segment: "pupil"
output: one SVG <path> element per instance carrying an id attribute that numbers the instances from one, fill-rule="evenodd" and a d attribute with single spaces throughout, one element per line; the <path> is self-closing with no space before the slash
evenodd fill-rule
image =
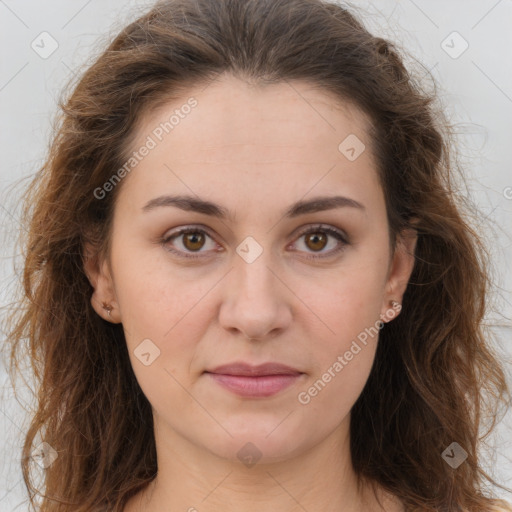
<path id="1" fill-rule="evenodd" d="M 186 241 L 192 243 L 192 245 L 199 243 L 200 246 L 201 244 L 197 241 L 203 236 L 197 233 L 188 233 L 186 236 Z M 199 247 L 188 247 L 191 249 L 197 249 L 201 247 Z"/>
<path id="2" fill-rule="evenodd" d="M 319 240 L 324 242 L 323 245 L 321 242 L 321 247 L 318 248 L 321 249 L 325 246 L 325 236 L 326 235 L 319 235 L 315 233 L 315 234 L 310 235 L 310 236 L 309 240 L 311 241 L 312 239 L 314 244 L 318 242 Z"/>

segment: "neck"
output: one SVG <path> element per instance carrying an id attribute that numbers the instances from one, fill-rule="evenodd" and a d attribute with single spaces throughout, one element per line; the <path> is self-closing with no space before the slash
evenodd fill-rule
<path id="1" fill-rule="evenodd" d="M 159 424 L 155 431 L 158 459 L 158 475 L 147 488 L 130 500 L 124 512 L 173 512 L 177 511 L 196 512 L 260 512 L 264 510 L 279 510 L 283 512 L 294 512 L 301 510 L 313 512 L 393 511 L 402 509 L 394 507 L 380 509 L 369 496 L 368 489 L 359 489 L 349 454 L 349 415 L 340 426 L 319 444 L 283 460 L 272 460 L 267 457 L 249 467 L 237 459 L 222 458 L 203 448 L 191 443 L 171 429 L 163 427 Z M 389 497 L 383 495 L 384 501 L 391 505 Z"/>

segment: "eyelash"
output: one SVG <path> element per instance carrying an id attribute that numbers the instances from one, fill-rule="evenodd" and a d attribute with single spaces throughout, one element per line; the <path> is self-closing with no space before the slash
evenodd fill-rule
<path id="1" fill-rule="evenodd" d="M 331 257 L 340 253 L 349 243 L 346 237 L 342 232 L 330 227 L 321 225 L 315 225 L 301 232 L 298 236 L 298 238 L 308 234 L 322 232 L 332 236 L 342 243 L 337 248 L 330 251 L 325 255 L 310 254 L 305 258 L 314 260 Z M 188 233 L 203 233 L 213 239 L 213 237 L 204 229 L 196 227 L 188 227 L 180 229 L 176 232 L 162 238 L 159 242 L 170 252 L 180 257 L 188 259 L 196 259 L 206 257 L 201 254 L 186 253 L 186 252 L 176 250 L 167 246 L 168 243 L 173 239 Z"/>

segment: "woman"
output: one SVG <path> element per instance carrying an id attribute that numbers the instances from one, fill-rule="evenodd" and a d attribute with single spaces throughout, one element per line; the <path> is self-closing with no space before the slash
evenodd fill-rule
<path id="1" fill-rule="evenodd" d="M 24 276 L 25 310 L 12 318 L 12 374 L 23 355 L 24 338 L 38 381 L 38 403 L 23 447 L 23 473 L 32 504 L 35 489 L 29 472 L 34 461 L 44 468 L 45 488 L 40 511 L 263 511 L 473 511 L 506 510 L 507 505 L 483 492 L 485 475 L 478 454 L 484 411 L 494 416 L 509 391 L 503 368 L 492 351 L 481 323 L 485 311 L 488 276 L 484 248 L 466 221 L 455 190 L 447 125 L 406 69 L 394 45 L 370 34 L 347 9 L 319 0 L 176 0 L 162 2 L 124 29 L 79 81 L 62 108 L 62 119 L 46 164 L 26 195 L 28 234 Z"/>

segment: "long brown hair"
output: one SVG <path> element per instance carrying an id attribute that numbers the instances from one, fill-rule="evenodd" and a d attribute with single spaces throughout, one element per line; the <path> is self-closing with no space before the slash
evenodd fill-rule
<path id="1" fill-rule="evenodd" d="M 385 196 L 391 240 L 415 218 L 418 237 L 414 270 L 404 296 L 401 314 L 381 330 L 375 361 L 366 386 L 351 411 L 351 457 L 359 480 L 379 484 L 402 500 L 408 510 L 488 512 L 494 502 L 485 490 L 486 480 L 502 488 L 482 468 L 479 455 L 486 419 L 492 419 L 491 432 L 502 404 L 509 406 L 510 388 L 483 324 L 490 288 L 490 257 L 470 221 L 471 212 L 456 188 L 460 168 L 453 157 L 454 136 L 436 103 L 435 92 L 428 93 L 405 66 L 397 46 L 370 33 L 350 10 L 322 0 L 168 0 L 157 3 L 149 12 L 125 28 L 77 81 L 67 99 L 61 101 L 58 125 L 47 159 L 25 195 L 24 270 L 17 310 L 11 313 L 7 343 L 13 383 L 22 361 L 30 359 L 37 385 L 37 399 L 22 451 L 22 471 L 32 507 L 39 492 L 41 512 L 122 510 L 127 500 L 153 480 L 158 470 L 151 407 L 140 388 L 131 367 L 122 326 L 106 322 L 95 313 L 89 301 L 93 290 L 84 272 L 84 245 L 88 241 L 101 253 L 107 253 L 113 210 L 122 182 L 99 200 L 96 193 L 126 161 L 138 121 L 144 113 L 178 96 L 192 84 L 207 83 L 224 72 L 265 84 L 303 79 L 356 105 L 372 119 L 371 143 Z M 39 435 L 58 456 L 44 471 L 44 492 L 32 482 L 33 448 Z M 455 470 L 441 455 L 454 441 L 467 452 L 467 459 Z"/>

